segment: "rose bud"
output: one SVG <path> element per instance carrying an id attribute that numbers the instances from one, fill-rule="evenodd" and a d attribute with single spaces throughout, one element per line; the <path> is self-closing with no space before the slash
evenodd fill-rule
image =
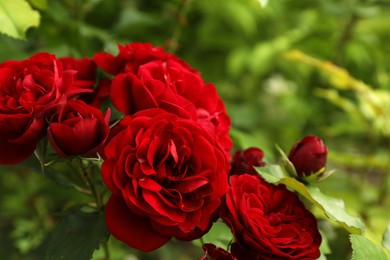
<path id="1" fill-rule="evenodd" d="M 294 145 L 290 151 L 288 158 L 292 162 L 299 177 L 309 176 L 315 173 L 319 175 L 325 171 L 325 167 L 327 158 L 327 148 L 321 139 L 315 136 L 306 136 L 300 141 Z"/>
<path id="2" fill-rule="evenodd" d="M 236 258 L 231 254 L 225 250 L 219 247 L 217 247 L 213 244 L 207 243 L 202 245 L 202 247 L 205 252 L 204 256 L 201 257 L 197 260 L 236 260 Z"/>
<path id="3" fill-rule="evenodd" d="M 246 173 L 253 175 L 258 175 L 254 167 L 261 167 L 265 166 L 265 164 L 262 160 L 264 155 L 263 151 L 260 149 L 255 147 L 251 147 L 243 151 L 240 150 L 236 152 L 233 158 L 232 164 L 231 166 L 230 175 L 238 175 Z"/>
<path id="4" fill-rule="evenodd" d="M 74 155 L 91 154 L 96 152 L 103 144 L 107 137 L 109 132 L 109 128 L 108 124 L 110 115 L 109 109 L 104 115 L 97 109 L 88 105 L 80 100 L 72 100 L 60 107 L 58 113 L 53 116 L 48 128 L 48 138 L 54 150 L 62 157 L 66 157 Z"/>

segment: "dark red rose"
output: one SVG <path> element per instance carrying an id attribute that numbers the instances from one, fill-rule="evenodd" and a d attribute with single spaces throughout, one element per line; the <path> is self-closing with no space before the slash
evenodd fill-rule
<path id="1" fill-rule="evenodd" d="M 48 138 L 53 148 L 60 156 L 65 157 L 75 155 L 92 154 L 98 151 L 99 149 L 104 143 L 109 133 L 109 121 L 110 113 L 108 110 L 104 115 L 97 109 L 87 104 L 80 100 L 70 100 L 69 102 L 58 107 L 58 112 L 53 117 L 48 128 Z"/>
<path id="2" fill-rule="evenodd" d="M 252 147 L 242 151 L 240 150 L 235 152 L 232 162 L 230 173 L 230 175 L 237 175 L 246 173 L 254 175 L 258 175 L 257 171 L 253 168 L 256 167 L 261 167 L 265 166 L 265 164 L 262 160 L 264 155 L 263 151 L 261 149 L 254 147 Z"/>
<path id="3" fill-rule="evenodd" d="M 87 104 L 97 108 L 100 108 L 102 104 L 105 100 L 109 99 L 111 91 L 111 80 L 107 78 L 104 78 L 100 79 L 97 85 L 92 93 L 87 93 L 83 94 L 78 98 L 80 99 L 87 103 Z"/>
<path id="4" fill-rule="evenodd" d="M 112 54 L 98 53 L 94 56 L 96 63 L 107 72 L 115 76 L 112 82 L 111 91 L 111 97 L 113 105 L 120 111 L 125 114 L 133 114 L 139 111 L 150 108 L 161 108 L 176 114 L 180 117 L 192 119 L 197 121 L 215 137 L 228 155 L 232 146 L 232 142 L 228 134 L 230 126 L 230 119 L 226 113 L 226 110 L 222 101 L 218 95 L 214 85 L 205 83 L 198 72 L 192 68 L 182 60 L 171 54 L 167 54 L 162 48 L 154 47 L 150 44 L 133 43 L 122 46 L 119 45 L 119 53 L 115 58 Z"/>
<path id="5" fill-rule="evenodd" d="M 302 140 L 295 144 L 290 151 L 288 158 L 291 161 L 295 168 L 297 173 L 300 177 L 308 176 L 312 174 L 317 172 L 322 169 L 325 169 L 327 158 L 327 148 L 321 139 L 315 136 L 305 136 Z"/>
<path id="6" fill-rule="evenodd" d="M 148 109 L 126 117 L 113 130 L 116 134 L 105 147 L 105 153 L 106 159 L 102 166 L 102 174 L 105 184 L 112 192 L 106 208 L 106 223 L 113 236 L 132 247 L 145 251 L 151 251 L 163 245 L 173 237 L 183 240 L 189 240 L 198 238 L 208 231 L 220 205 L 227 188 L 227 182 L 228 160 L 211 135 L 198 123 L 188 119 L 184 119 L 160 109 Z"/>
<path id="7" fill-rule="evenodd" d="M 317 259 L 320 255 L 319 247 L 321 243 L 321 237 L 317 227 L 317 223 L 315 217 L 306 209 L 296 194 L 290 191 L 283 185 L 276 186 L 265 182 L 260 178 L 247 174 L 235 175 L 230 177 L 231 184 L 226 195 L 226 201 L 221 211 L 221 216 L 223 220 L 231 229 L 235 237 L 237 245 L 232 248 L 232 253 L 238 260 L 255 259 L 271 260 L 278 259 Z"/>
<path id="8" fill-rule="evenodd" d="M 236 258 L 231 254 L 225 250 L 212 244 L 208 243 L 202 245 L 202 247 L 205 252 L 205 254 L 204 256 L 199 258 L 198 260 L 236 260 Z"/>
<path id="9" fill-rule="evenodd" d="M 32 154 L 40 138 L 44 135 L 47 126 L 45 118 L 59 102 L 64 102 L 73 95 L 83 92 L 83 90 L 73 86 L 73 82 L 75 71 L 71 70 L 63 70 L 62 64 L 54 55 L 46 53 L 39 53 L 25 60 L 19 61 L 8 61 L 0 64 L 0 164 L 15 164 L 24 160 Z"/>
<path id="10" fill-rule="evenodd" d="M 97 65 L 109 74 L 114 75 L 127 72 L 136 73 L 141 65 L 149 62 L 155 60 L 165 60 L 169 58 L 174 59 L 180 62 L 185 66 L 189 67 L 185 62 L 180 60 L 175 56 L 171 54 L 166 53 L 165 50 L 159 47 L 155 47 L 149 43 L 143 43 L 135 42 L 135 43 L 123 45 L 118 45 L 119 52 L 117 56 L 113 56 L 113 55 L 109 53 L 99 52 L 94 55 L 94 59 Z"/>
<path id="11" fill-rule="evenodd" d="M 97 67 L 93 59 L 87 57 L 85 58 L 77 59 L 70 57 L 63 57 L 59 59 L 62 63 L 63 69 L 66 70 L 72 70 L 76 71 L 74 78 L 73 85 L 75 85 L 82 88 L 92 88 L 95 83 L 96 79 L 97 71 Z"/>
<path id="12" fill-rule="evenodd" d="M 82 100 L 88 104 L 99 109 L 104 100 L 108 99 L 110 96 L 111 81 L 107 78 L 101 78 L 96 85 L 97 68 L 96 64 L 93 59 L 87 57 L 80 59 L 75 59 L 71 57 L 64 57 L 59 59 L 62 62 L 64 69 L 77 71 L 74 77 L 73 86 L 74 86 L 88 90 L 88 93 L 84 93 L 77 98 Z"/>

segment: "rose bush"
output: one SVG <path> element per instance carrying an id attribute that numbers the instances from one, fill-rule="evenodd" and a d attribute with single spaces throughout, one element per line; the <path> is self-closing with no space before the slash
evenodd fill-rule
<path id="1" fill-rule="evenodd" d="M 110 113 L 109 109 L 103 116 L 102 112 L 94 107 L 88 105 L 80 100 L 72 100 L 57 107 L 58 111 L 52 116 L 48 129 L 48 138 L 53 148 L 60 156 L 65 157 L 73 155 L 93 154 L 99 150 L 104 143 L 109 133 L 109 125 Z"/>
<path id="2" fill-rule="evenodd" d="M 145 251 L 151 251 L 161 246 L 173 237 L 184 240 L 191 240 L 200 237 L 208 231 L 220 205 L 222 197 L 227 189 L 228 159 L 222 150 L 217 144 L 214 137 L 197 122 L 189 119 L 183 118 L 158 108 L 142 110 L 126 117 L 113 129 L 115 135 L 108 143 L 105 149 L 106 159 L 102 166 L 102 174 L 105 184 L 113 193 L 108 201 L 106 209 L 106 217 L 107 225 L 112 235 L 126 243 L 130 246 Z"/>
<path id="3" fill-rule="evenodd" d="M 294 166 L 297 173 L 299 177 L 308 176 L 321 170 L 324 171 L 325 169 L 327 158 L 327 148 L 321 139 L 315 136 L 305 136 L 304 138 L 295 144 L 291 149 L 288 157 Z"/>
<path id="4" fill-rule="evenodd" d="M 49 115 L 58 103 L 64 102 L 72 96 L 89 90 L 82 89 L 77 85 L 73 85 L 75 70 L 63 70 L 62 62 L 53 55 L 46 53 L 38 53 L 25 60 L 19 61 L 7 61 L 0 64 L 0 164 L 16 164 L 24 160 L 33 153 L 39 140 L 45 133 L 47 125 L 45 117 Z"/>
<path id="5" fill-rule="evenodd" d="M 183 118 L 187 118 L 197 121 L 214 136 L 215 136 L 227 155 L 232 147 L 232 143 L 228 133 L 230 125 L 230 120 L 226 112 L 224 104 L 218 95 L 214 85 L 205 83 L 197 71 L 192 68 L 187 64 L 172 54 L 168 54 L 162 49 L 148 44 L 134 43 L 123 46 L 119 45 L 119 52 L 117 56 L 106 53 L 99 53 L 95 54 L 94 58 L 98 66 L 114 76 L 111 87 L 111 99 L 114 106 L 120 111 L 125 114 L 132 114 L 145 109 L 152 108 L 162 108 Z"/>
<path id="6" fill-rule="evenodd" d="M 282 185 L 277 186 L 267 183 L 260 178 L 248 174 L 236 175 L 230 177 L 230 186 L 226 195 L 226 200 L 224 206 L 221 211 L 221 217 L 226 224 L 230 227 L 237 242 L 232 247 L 232 253 L 238 260 L 251 259 L 317 259 L 320 255 L 319 247 L 321 243 L 321 236 L 318 230 L 316 219 L 304 206 L 296 194 L 288 190 Z"/>

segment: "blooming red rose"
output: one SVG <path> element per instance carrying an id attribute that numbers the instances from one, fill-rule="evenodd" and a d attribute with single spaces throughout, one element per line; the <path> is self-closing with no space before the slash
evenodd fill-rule
<path id="1" fill-rule="evenodd" d="M 295 167 L 297 174 L 301 177 L 308 176 L 321 170 L 321 169 L 325 169 L 327 157 L 327 148 L 321 139 L 315 136 L 305 136 L 302 140 L 295 144 L 290 151 L 289 155 L 289 159 Z"/>
<path id="2" fill-rule="evenodd" d="M 236 258 L 231 254 L 225 250 L 212 244 L 208 243 L 202 245 L 202 247 L 205 252 L 205 254 L 204 256 L 199 258 L 198 260 L 236 260 Z"/>
<path id="3" fill-rule="evenodd" d="M 72 100 L 58 107 L 58 112 L 53 117 L 48 128 L 48 138 L 55 151 L 62 157 L 67 157 L 72 155 L 93 154 L 103 145 L 109 133 L 109 126 L 108 126 L 110 114 L 109 110 L 103 115 L 100 110 L 88 105 L 80 100 Z"/>
<path id="4" fill-rule="evenodd" d="M 122 121 L 116 134 L 105 147 L 105 153 L 106 159 L 102 166 L 102 174 L 105 184 L 113 193 L 107 204 L 106 211 L 106 220 L 108 228 L 114 237 L 125 242 L 130 246 L 145 251 L 151 251 L 161 246 L 173 237 L 184 240 L 189 240 L 198 238 L 208 231 L 220 205 L 227 188 L 227 182 L 228 160 L 211 135 L 200 125 L 192 120 L 184 119 L 160 109 L 148 109 L 126 117 Z"/>
<path id="5" fill-rule="evenodd" d="M 63 70 L 61 62 L 53 55 L 46 53 L 39 53 L 25 60 L 19 61 L 8 61 L 0 64 L 0 164 L 15 164 L 21 162 L 32 154 L 39 140 L 44 134 L 47 126 L 45 118 L 60 101 L 64 102 L 71 96 L 84 91 L 72 85 L 75 72 L 74 70 Z"/>
<path id="6" fill-rule="evenodd" d="M 237 175 L 246 173 L 254 175 L 258 175 L 257 171 L 253 168 L 256 167 L 261 167 L 265 166 L 265 164 L 262 160 L 264 155 L 263 151 L 260 149 L 255 147 L 251 147 L 243 151 L 240 150 L 235 153 L 232 162 L 230 173 L 230 175 Z"/>
<path id="7" fill-rule="evenodd" d="M 276 186 L 265 182 L 260 178 L 247 174 L 235 175 L 230 177 L 230 186 L 226 195 L 226 201 L 224 206 L 221 211 L 221 216 L 223 220 L 231 229 L 235 237 L 237 245 L 232 248 L 232 253 L 238 260 L 247 259 L 260 259 L 265 260 L 270 259 L 317 259 L 320 255 L 319 247 L 321 243 L 321 237 L 317 227 L 317 223 L 315 217 L 306 209 L 296 194 L 290 191 L 283 185 Z"/>
<path id="8" fill-rule="evenodd" d="M 189 118 L 197 121 L 215 137 L 228 155 L 232 145 L 228 132 L 230 127 L 230 119 L 226 113 L 226 110 L 222 101 L 218 95 L 214 85 L 205 83 L 197 71 L 193 69 L 182 60 L 171 54 L 167 54 L 162 48 L 154 47 L 150 44 L 133 43 L 122 46 L 119 45 L 119 53 L 115 58 L 113 55 L 104 53 L 97 53 L 94 57 L 97 64 L 107 72 L 115 75 L 111 88 L 111 97 L 113 105 L 120 111 L 125 114 L 132 114 L 145 109 L 152 108 L 162 108 L 183 118 Z"/>

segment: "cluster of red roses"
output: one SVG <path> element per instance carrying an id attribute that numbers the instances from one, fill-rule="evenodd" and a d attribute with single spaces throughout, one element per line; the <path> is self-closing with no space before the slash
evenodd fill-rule
<path id="1" fill-rule="evenodd" d="M 57 153 L 64 157 L 68 156 L 94 153 L 102 146 L 109 133 L 109 124 L 110 111 L 103 114 L 95 107 L 100 105 L 99 99 L 100 90 L 93 93 L 93 89 L 104 89 L 110 86 L 107 81 L 102 81 L 99 86 L 95 86 L 96 66 L 92 59 L 87 58 L 78 60 L 70 58 L 57 59 L 54 55 L 46 53 L 39 53 L 25 60 L 19 61 L 12 60 L 0 63 L 0 164 L 16 164 L 28 158 L 35 150 L 39 140 L 47 134 L 51 144 Z M 91 100 L 90 106 L 83 101 Z"/>
<path id="2" fill-rule="evenodd" d="M 297 196 L 282 186 L 268 184 L 255 174 L 252 166 L 264 166 L 261 150 L 253 148 L 244 154 L 237 153 L 230 168 L 230 151 L 233 145 L 229 136 L 230 120 L 214 85 L 204 82 L 199 73 L 182 60 L 150 44 L 132 43 L 119 47 L 119 52 L 116 56 L 106 53 L 96 53 L 93 59 L 57 58 L 52 54 L 40 53 L 22 61 L 8 61 L 0 64 L 0 164 L 15 164 L 24 160 L 33 153 L 40 139 L 46 136 L 54 150 L 62 157 L 99 153 L 104 160 L 101 171 L 104 182 L 112 193 L 106 205 L 106 223 L 112 235 L 132 247 L 145 251 L 151 251 L 160 247 L 174 237 L 181 240 L 191 240 L 202 237 L 210 229 L 213 222 L 220 217 L 231 228 L 236 240 L 231 247 L 231 254 L 211 245 L 205 245 L 206 253 L 203 259 L 220 257 L 218 251 L 233 259 L 314 259 L 318 257 L 321 239 L 314 216 L 307 210 Z M 106 97 L 109 97 L 114 107 L 123 114 L 122 118 L 113 120 L 110 127 L 110 109 L 103 113 L 98 109 Z M 290 155 L 292 161 L 305 167 L 306 154 L 305 149 L 314 143 L 311 139 L 303 148 L 295 147 Z M 321 147 L 323 153 L 308 168 L 302 169 L 304 173 L 315 172 L 325 165 L 324 148 L 315 143 L 315 147 Z M 97 66 L 109 74 L 97 82 Z"/>

